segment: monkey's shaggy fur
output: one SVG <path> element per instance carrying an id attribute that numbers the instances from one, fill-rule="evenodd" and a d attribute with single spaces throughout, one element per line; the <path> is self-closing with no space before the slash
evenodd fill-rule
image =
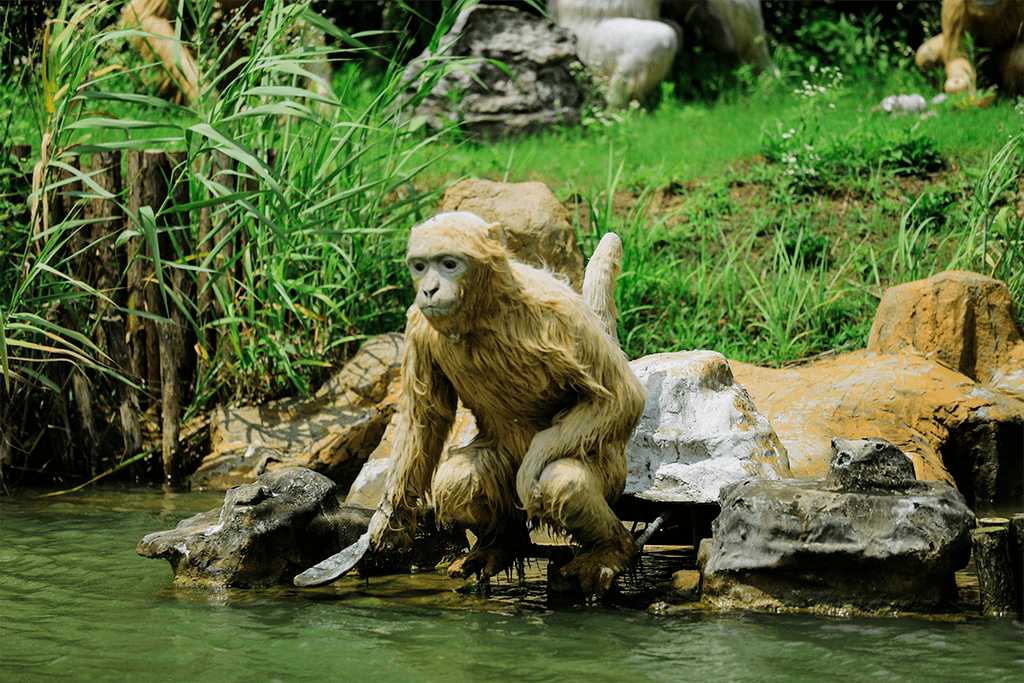
<path id="1" fill-rule="evenodd" d="M 372 542 L 380 549 L 406 544 L 430 489 L 440 522 L 457 523 L 476 533 L 477 546 L 449 568 L 450 575 L 488 577 L 508 568 L 528 543 L 527 520 L 534 520 L 570 535 L 583 551 L 561 571 L 577 578 L 586 594 L 602 595 L 637 559 L 635 543 L 609 506 L 624 489 L 626 474 L 625 446 L 643 411 L 645 396 L 613 334 L 615 313 L 611 289 L 622 253 L 617 236 L 606 234 L 587 271 L 583 298 L 550 273 L 512 260 L 505 247 L 501 228 L 467 212 L 438 215 L 413 230 L 409 245 L 409 260 L 454 257 L 468 264 L 464 272 L 449 284 L 455 305 L 441 317 L 427 317 L 416 304 L 409 309 L 403 370 L 404 391 L 384 499 L 371 524 Z M 451 449 L 442 463 L 440 457 L 460 399 L 475 416 L 479 434 L 469 446 Z M 434 283 L 427 295 L 438 296 Z"/>

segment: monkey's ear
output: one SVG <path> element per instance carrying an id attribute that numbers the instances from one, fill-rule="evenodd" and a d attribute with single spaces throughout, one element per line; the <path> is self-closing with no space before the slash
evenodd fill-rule
<path id="1" fill-rule="evenodd" d="M 488 234 L 490 238 L 500 243 L 503 247 L 507 248 L 507 236 L 505 231 L 501 224 L 497 222 L 488 225 Z"/>

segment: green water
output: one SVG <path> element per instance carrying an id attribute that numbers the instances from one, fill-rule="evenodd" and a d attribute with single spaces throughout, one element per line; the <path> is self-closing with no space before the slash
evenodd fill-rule
<path id="1" fill-rule="evenodd" d="M 25 492 L 0 500 L 0 683 L 51 681 L 344 682 L 603 681 L 787 681 L 1024 682 L 1024 625 L 1010 619 L 842 619 L 797 615 L 695 613 L 665 618 L 623 606 L 551 606 L 544 597 L 540 575 L 530 574 L 526 586 L 502 582 L 492 586 L 490 596 L 439 574 L 375 579 L 370 585 L 354 578 L 320 589 L 281 588 L 253 591 L 196 592 L 170 588 L 172 573 L 167 562 L 137 557 L 134 547 L 144 534 L 173 527 L 180 519 L 220 506 L 224 494 L 167 495 L 154 492 L 106 490 L 45 499 L 28 499 Z"/>

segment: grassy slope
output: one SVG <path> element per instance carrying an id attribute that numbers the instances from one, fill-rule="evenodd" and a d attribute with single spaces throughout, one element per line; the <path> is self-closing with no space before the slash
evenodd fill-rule
<path id="1" fill-rule="evenodd" d="M 619 287 L 625 343 L 629 355 L 696 347 L 713 348 L 739 359 L 775 365 L 834 349 L 863 347 L 879 297 L 886 287 L 954 267 L 990 270 L 994 257 L 964 253 L 972 223 L 992 215 L 974 204 L 975 188 L 990 159 L 1024 123 L 1024 118 L 1005 97 L 989 107 L 957 111 L 939 107 L 934 118 L 892 117 L 876 111 L 884 93 L 923 90 L 921 83 L 902 75 L 880 89 L 865 84 L 845 85 L 831 94 L 835 110 L 820 106 L 815 113 L 786 84 L 764 85 L 750 96 L 729 96 L 715 103 L 684 104 L 669 100 L 649 112 L 632 110 L 621 123 L 486 145 L 453 146 L 444 150 L 443 172 L 428 171 L 420 182 L 434 189 L 465 175 L 512 182 L 540 180 L 577 211 L 579 233 L 585 250 L 592 241 L 590 228 L 619 231 L 627 243 L 627 259 Z M 847 167 L 822 168 L 810 189 L 789 185 L 780 165 L 762 157 L 766 133 L 821 121 L 813 144 L 834 149 L 835 162 Z M 933 155 L 946 163 L 927 172 L 900 173 L 886 155 L 895 149 Z M 1018 235 L 996 275 L 1024 270 Z M 1021 284 L 1011 285 L 1019 303 Z M 992 209 L 1012 200 L 1003 195 Z"/>

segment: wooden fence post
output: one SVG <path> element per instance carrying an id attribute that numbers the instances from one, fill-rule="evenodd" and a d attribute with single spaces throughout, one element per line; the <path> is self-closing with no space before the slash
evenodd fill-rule
<path id="1" fill-rule="evenodd" d="M 187 230 L 188 220 L 177 213 L 170 211 L 163 214 L 163 229 L 160 236 L 160 248 L 163 259 L 164 281 L 169 290 L 167 294 L 173 303 L 166 313 L 168 322 L 158 324 L 159 344 L 162 426 L 162 455 L 165 485 L 175 487 L 180 484 L 183 473 L 182 455 L 179 446 L 180 424 L 184 394 L 189 383 L 187 368 L 193 365 L 186 360 L 188 335 L 187 320 L 183 308 L 190 293 L 189 281 L 183 268 L 172 265 L 172 261 L 184 261 L 191 253 Z M 169 152 L 167 156 L 170 197 L 175 205 L 187 204 L 189 197 L 189 187 L 182 177 L 187 156 L 185 152 Z"/>

